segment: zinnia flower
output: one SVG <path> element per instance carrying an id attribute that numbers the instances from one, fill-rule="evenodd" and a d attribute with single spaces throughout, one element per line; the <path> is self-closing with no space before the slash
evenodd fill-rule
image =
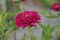
<path id="1" fill-rule="evenodd" d="M 60 4 L 56 3 L 52 5 L 51 8 L 52 10 L 56 11 L 60 11 Z"/>
<path id="2" fill-rule="evenodd" d="M 31 27 L 36 26 L 36 24 L 38 21 L 39 23 L 41 19 L 38 13 L 39 12 L 31 11 L 25 11 L 23 12 L 18 14 L 15 19 L 16 26 L 20 27 L 25 28 L 29 26 Z"/>

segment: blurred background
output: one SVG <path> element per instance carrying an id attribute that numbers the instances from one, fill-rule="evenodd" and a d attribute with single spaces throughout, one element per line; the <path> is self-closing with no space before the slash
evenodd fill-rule
<path id="1" fill-rule="evenodd" d="M 13 0 L 0 0 L 0 12 L 6 13 L 4 12 L 9 12 L 9 15 L 11 12 L 12 15 L 15 14 L 19 13 L 21 10 L 22 7 L 24 11 L 25 10 L 35 10 L 35 11 L 39 10 L 43 10 L 47 9 L 48 10 L 50 8 L 44 8 L 42 5 L 41 1 L 37 0 L 28 0 L 25 2 L 21 2 L 18 0 L 14 0 L 14 3 L 12 2 Z M 16 30 L 16 36 L 17 40 L 20 40 L 24 34 L 24 33 L 28 34 L 27 30 L 25 28 L 24 30 L 22 29 L 18 30 Z M 34 29 L 33 31 L 34 35 L 38 38 L 36 39 L 39 40 L 41 39 L 41 34 L 42 30 L 39 26 L 38 29 Z M 51 19 L 50 20 L 50 25 L 52 26 L 60 23 L 60 16 L 59 18 Z M 42 21 L 43 24 L 48 24 L 48 18 L 47 18 L 43 15 L 41 13 Z M 57 30 L 60 30 L 60 28 L 58 28 L 55 32 L 54 31 L 52 35 L 54 36 L 54 39 L 56 39 L 56 34 L 55 34 Z M 10 38 L 10 40 L 14 40 L 13 35 L 15 34 L 11 33 Z M 55 15 L 57 14 L 57 12 L 53 11 L 50 12 Z M 54 2 L 59 2 L 56 0 L 54 0 Z M 28 40 L 30 40 L 30 38 L 25 39 Z M 49 1 L 50 0 L 48 0 L 48 1 Z M 48 4 L 48 3 L 47 2 L 47 4 Z M 38 25 L 37 24 L 37 26 L 38 26 Z"/>

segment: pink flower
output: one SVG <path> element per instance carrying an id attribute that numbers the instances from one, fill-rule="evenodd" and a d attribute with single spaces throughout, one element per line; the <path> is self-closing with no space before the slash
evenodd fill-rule
<path id="1" fill-rule="evenodd" d="M 36 24 L 38 21 L 39 23 L 41 19 L 38 13 L 39 12 L 31 11 L 25 11 L 23 12 L 18 14 L 15 19 L 16 26 L 20 27 L 25 28 L 29 26 L 31 27 L 36 26 Z"/>
<path id="2" fill-rule="evenodd" d="M 51 8 L 52 10 L 56 11 L 60 11 L 60 4 L 56 3 L 52 5 Z"/>

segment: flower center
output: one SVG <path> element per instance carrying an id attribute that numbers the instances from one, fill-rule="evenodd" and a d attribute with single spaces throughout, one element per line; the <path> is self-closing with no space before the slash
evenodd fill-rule
<path id="1" fill-rule="evenodd" d="M 29 17 L 31 15 L 27 14 L 26 13 L 25 17 Z"/>

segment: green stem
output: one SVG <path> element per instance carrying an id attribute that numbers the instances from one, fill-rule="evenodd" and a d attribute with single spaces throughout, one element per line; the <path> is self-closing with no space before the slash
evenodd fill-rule
<path id="1" fill-rule="evenodd" d="M 32 33 L 30 27 L 28 27 L 28 31 L 30 35 L 29 35 L 31 39 L 32 40 Z"/>
<path id="2" fill-rule="evenodd" d="M 24 10 L 22 6 L 21 7 L 22 4 L 20 2 L 20 8 L 22 13 Z"/>
<path id="3" fill-rule="evenodd" d="M 26 33 L 25 33 L 22 38 L 21 40 L 26 40 L 27 36 L 26 38 Z"/>
<path id="4" fill-rule="evenodd" d="M 16 13 L 16 9 L 14 0 L 10 0 L 13 2 L 14 14 L 17 14 Z M 14 40 L 16 40 L 16 32 L 14 30 L 13 34 L 14 32 Z M 14 15 L 14 16 L 15 16 L 16 15 Z"/>
<path id="5" fill-rule="evenodd" d="M 48 18 L 48 25 L 50 28 L 50 18 Z M 51 14 L 51 10 L 49 8 L 49 17 Z"/>
<path id="6" fill-rule="evenodd" d="M 42 32 L 42 40 L 53 40 L 53 37 L 50 35 L 48 30 L 50 29 L 50 18 L 48 18 L 48 24 L 46 32 L 46 34 L 44 30 Z M 49 10 L 49 15 L 51 15 L 51 10 Z"/>
<path id="7" fill-rule="evenodd" d="M 29 35 L 31 39 L 32 40 L 37 40 L 35 36 L 33 34 L 30 27 L 28 27 L 28 31 L 30 35 Z"/>
<path id="8" fill-rule="evenodd" d="M 14 40 L 18 40 L 16 38 L 16 31 L 14 31 Z"/>
<path id="9" fill-rule="evenodd" d="M 3 29 L 2 32 L 2 40 L 5 40 L 5 37 Z"/>

